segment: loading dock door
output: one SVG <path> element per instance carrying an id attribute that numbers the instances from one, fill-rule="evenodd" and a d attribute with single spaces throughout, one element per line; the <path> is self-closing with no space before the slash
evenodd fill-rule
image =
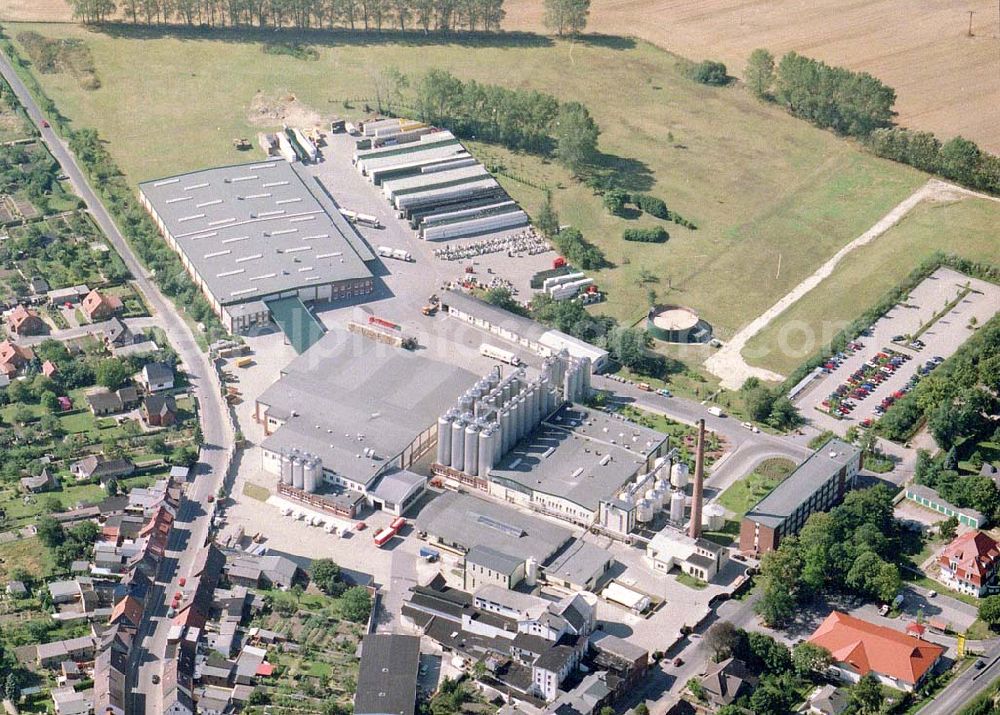
<path id="1" fill-rule="evenodd" d="M 310 312 L 298 296 L 265 301 L 272 318 L 284 334 L 296 353 L 301 354 L 319 340 L 325 333 L 325 329 L 315 316 Z"/>

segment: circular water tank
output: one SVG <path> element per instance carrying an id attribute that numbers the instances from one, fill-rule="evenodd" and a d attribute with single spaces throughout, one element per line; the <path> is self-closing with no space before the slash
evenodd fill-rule
<path id="1" fill-rule="evenodd" d="M 726 521 L 724 508 L 720 504 L 712 503 L 705 506 L 703 510 L 703 524 L 709 531 L 720 531 L 724 526 Z"/>
<path id="2" fill-rule="evenodd" d="M 656 511 L 661 511 L 664 507 L 665 501 L 667 498 L 668 490 L 658 488 L 653 490 L 653 504 Z"/>
<path id="3" fill-rule="evenodd" d="M 529 586 L 533 586 L 537 583 L 538 573 L 538 561 L 533 557 L 529 557 L 525 563 L 525 584 Z"/>
<path id="4" fill-rule="evenodd" d="M 672 492 L 669 504 L 669 518 L 671 522 L 680 523 L 684 521 L 685 507 L 685 497 L 683 493 L 679 491 Z"/>
<path id="5" fill-rule="evenodd" d="M 652 502 L 647 499 L 643 499 L 638 502 L 636 509 L 636 519 L 641 523 L 648 523 L 652 521 L 654 514 L 654 510 Z"/>
<path id="6" fill-rule="evenodd" d="M 655 489 L 647 489 L 644 495 L 644 499 L 651 502 L 655 500 Z"/>
<path id="7" fill-rule="evenodd" d="M 689 471 L 688 467 L 685 463 L 677 462 L 671 469 L 671 484 L 678 489 L 683 489 L 688 485 Z"/>

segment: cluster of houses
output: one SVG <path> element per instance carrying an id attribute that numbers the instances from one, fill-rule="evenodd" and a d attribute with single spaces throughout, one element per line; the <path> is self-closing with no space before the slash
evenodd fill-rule
<path id="1" fill-rule="evenodd" d="M 174 372 L 171 366 L 161 363 L 147 363 L 135 378 L 135 384 L 128 384 L 114 391 L 103 388 L 96 388 L 87 393 L 85 398 L 89 408 L 95 416 L 105 416 L 119 414 L 139 407 L 144 421 L 149 427 L 167 427 L 175 422 L 177 411 L 176 402 L 173 396 L 163 393 L 174 388 Z"/>
<path id="2" fill-rule="evenodd" d="M 139 667 L 132 646 L 148 610 L 159 602 L 152 588 L 171 535 L 188 470 L 177 467 L 170 476 L 149 487 L 132 489 L 127 496 L 109 497 L 93 511 L 75 517 L 95 519 L 101 528 L 92 562 L 73 562 L 71 578 L 50 583 L 47 587 L 55 611 L 53 617 L 60 621 L 87 620 L 91 633 L 80 637 L 27 646 L 17 652 L 23 663 L 52 672 L 59 686 L 51 691 L 56 713 L 122 715 L 126 711 L 132 672 Z M 268 647 L 280 646 L 284 638 L 277 633 L 244 626 L 264 602 L 249 589 L 264 586 L 287 588 L 303 580 L 303 573 L 293 561 L 281 555 L 256 555 L 235 551 L 223 551 L 213 545 L 201 551 L 189 577 L 182 581 L 183 589 L 166 615 L 172 620 L 160 680 L 163 696 L 162 711 L 178 715 L 229 712 L 249 698 L 258 679 L 272 676 L 273 668 L 267 661 Z"/>

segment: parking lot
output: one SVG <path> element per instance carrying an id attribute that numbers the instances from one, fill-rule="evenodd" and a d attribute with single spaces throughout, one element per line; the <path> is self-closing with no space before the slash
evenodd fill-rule
<path id="1" fill-rule="evenodd" d="M 952 355 L 976 328 L 989 320 L 1000 308 L 1000 287 L 980 280 L 970 278 L 949 268 L 940 268 L 913 290 L 907 300 L 896 305 L 857 340 L 858 348 L 832 360 L 829 372 L 812 384 L 796 401 L 804 416 L 820 429 L 829 429 L 843 436 L 850 426 L 878 418 L 880 405 L 906 392 L 914 376 Z M 838 401 L 847 408 L 839 419 L 828 412 Z M 837 399 L 830 398 L 839 391 L 843 392 L 846 385 L 848 391 Z M 877 373 L 883 376 L 875 380 L 870 377 Z M 910 336 L 910 341 L 893 339 Z M 923 344 L 912 345 L 913 338 Z"/>

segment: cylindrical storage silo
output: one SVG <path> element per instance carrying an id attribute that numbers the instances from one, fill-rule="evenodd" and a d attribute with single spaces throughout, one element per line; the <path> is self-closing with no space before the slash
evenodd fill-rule
<path id="1" fill-rule="evenodd" d="M 303 465 L 303 490 L 308 493 L 314 493 L 316 490 L 316 479 L 315 472 L 314 461 L 311 457 L 305 459 Z"/>
<path id="2" fill-rule="evenodd" d="M 297 489 L 304 489 L 304 472 L 303 459 L 298 457 L 292 457 L 292 472 L 293 486 Z"/>
<path id="3" fill-rule="evenodd" d="M 460 410 L 463 414 L 471 412 L 473 409 L 475 401 L 474 394 L 471 389 L 462 395 L 459 401 Z"/>
<path id="4" fill-rule="evenodd" d="M 289 454 L 283 451 L 280 456 L 280 482 L 287 485 L 292 485 L 292 471 L 291 458 Z"/>
<path id="5" fill-rule="evenodd" d="M 539 569 L 537 560 L 533 557 L 527 557 L 525 564 L 525 584 L 528 586 L 534 586 L 537 582 Z"/>
<path id="6" fill-rule="evenodd" d="M 509 380 L 505 380 L 499 389 L 501 393 L 502 397 L 502 403 L 504 406 L 508 405 L 511 399 L 513 393 L 511 385 Z"/>
<path id="7" fill-rule="evenodd" d="M 513 400 L 510 407 L 511 423 L 511 448 L 521 439 L 521 400 Z"/>
<path id="8" fill-rule="evenodd" d="M 577 361 L 574 379 L 574 393 L 575 397 L 574 401 L 584 403 L 584 395 L 583 391 L 584 387 L 584 378 L 583 378 L 585 367 L 581 361 Z"/>
<path id="9" fill-rule="evenodd" d="M 478 456 L 478 476 L 486 479 L 488 471 L 493 465 L 494 445 L 493 446 L 494 434 L 494 425 L 489 425 L 480 431 L 479 435 Z"/>
<path id="10" fill-rule="evenodd" d="M 651 503 L 648 499 L 642 499 L 637 503 L 636 510 L 636 519 L 641 523 L 648 523 L 652 521 L 654 513 L 653 507 Z"/>
<path id="11" fill-rule="evenodd" d="M 563 397 L 564 401 L 574 402 L 574 397 L 573 390 L 574 382 L 572 368 L 568 368 L 564 374 L 562 383 Z"/>
<path id="12" fill-rule="evenodd" d="M 537 385 L 533 383 L 529 387 L 526 393 L 527 421 L 527 432 L 531 432 L 538 423 L 538 394 Z"/>
<path id="13" fill-rule="evenodd" d="M 590 358 L 582 358 L 582 398 L 584 402 L 589 398 L 591 391 L 591 379 L 593 367 Z"/>
<path id="14" fill-rule="evenodd" d="M 503 410 L 500 414 L 500 434 L 499 438 L 501 455 L 506 454 L 509 450 L 512 444 L 512 420 L 509 407 Z"/>
<path id="15" fill-rule="evenodd" d="M 670 497 L 669 516 L 670 521 L 676 524 L 683 523 L 685 512 L 685 495 L 680 491 L 674 491 Z"/>
<path id="16" fill-rule="evenodd" d="M 476 424 L 471 423 L 466 427 L 465 434 L 465 445 L 464 449 L 465 457 L 465 463 L 463 471 L 467 474 L 473 476 L 478 473 L 478 435 L 479 429 Z"/>
<path id="17" fill-rule="evenodd" d="M 706 529 L 712 531 L 718 531 L 725 527 L 725 511 L 723 507 L 716 503 L 710 503 L 703 508 L 703 524 Z"/>
<path id="18" fill-rule="evenodd" d="M 674 488 L 684 490 L 688 484 L 689 468 L 685 463 L 681 462 L 676 462 L 671 469 L 671 483 Z"/>
<path id="19" fill-rule="evenodd" d="M 464 469 L 465 460 L 464 439 L 465 423 L 459 417 L 452 422 L 451 457 L 451 467 L 456 470 L 461 471 Z"/>
<path id="20" fill-rule="evenodd" d="M 450 466 L 451 456 L 451 416 L 446 414 L 440 417 L 438 421 L 438 438 L 436 459 L 437 463 L 443 466 Z"/>

